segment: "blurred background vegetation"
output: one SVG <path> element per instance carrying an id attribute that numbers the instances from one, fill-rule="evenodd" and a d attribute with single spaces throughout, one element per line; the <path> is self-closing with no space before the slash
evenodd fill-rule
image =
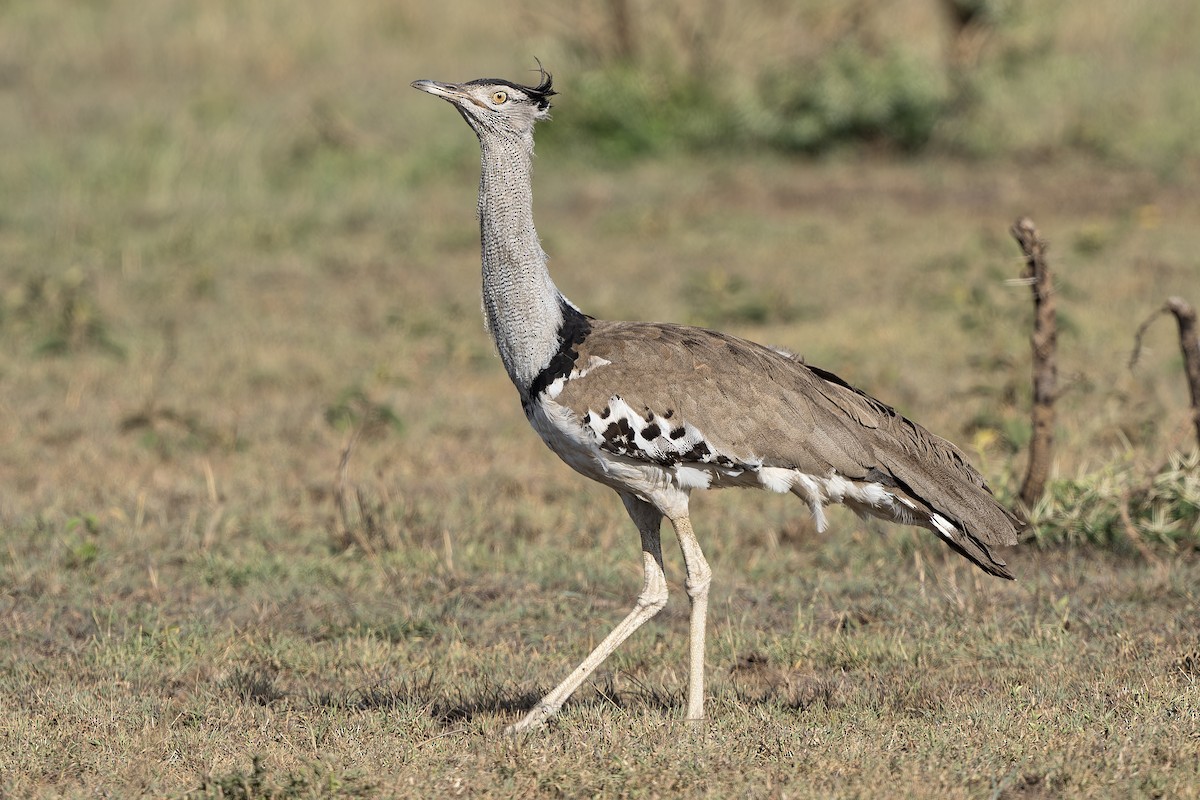
<path id="1" fill-rule="evenodd" d="M 605 157 L 637 155 L 666 149 L 767 148 L 787 153 L 820 154 L 846 147 L 955 154 L 968 157 L 1049 158 L 1075 152 L 1116 164 L 1145 166 L 1171 174 L 1200 155 L 1195 135 L 1200 93 L 1190 76 L 1198 64 L 1192 39 L 1200 25 L 1194 5 L 1176 1 L 1148 7 L 1125 3 L 1096 4 L 1018 0 L 929 0 L 925 2 L 783 2 L 773 0 L 640 3 L 635 0 L 611 0 L 564 13 L 529 9 L 530 26 L 546 34 L 545 56 L 563 67 L 565 84 L 589 99 L 564 110 L 547 140 L 602 152 Z"/>
<path id="2" fill-rule="evenodd" d="M 780 667 L 763 706 L 713 669 L 713 694 L 742 728 L 722 728 L 796 795 L 891 794 L 889 736 L 912 725 L 905 786 L 994 796 L 1019 758 L 1046 787 L 1100 796 L 1186 788 L 1194 743 L 1177 735 L 1181 719 L 1195 719 L 1195 544 L 1200 535 L 1200 488 L 1177 343 L 1166 320 L 1150 330 L 1136 371 L 1126 366 L 1135 328 L 1172 293 L 1200 302 L 1200 6 L 1192 0 L 799 0 L 606 0 L 594 3 L 256 0 L 0 0 L 0 641 L 0 793 L 99 793 L 117 774 L 126 794 L 178 794 L 207 774 L 229 775 L 227 794 L 258 753 L 277 771 L 329 757 L 311 783 L 363 775 L 460 780 L 464 758 L 503 788 L 513 754 L 486 737 L 580 646 L 580 619 L 619 616 L 640 580 L 629 522 L 611 494 L 568 471 L 530 431 L 478 318 L 477 143 L 455 113 L 407 86 L 414 78 L 535 80 L 535 56 L 555 74 L 554 121 L 539 127 L 535 212 L 558 286 L 595 316 L 688 321 L 790 348 L 962 445 L 1004 499 L 1012 498 L 1029 436 L 1029 294 L 1008 225 L 1028 213 L 1048 240 L 1059 294 L 1061 380 L 1054 483 L 1037 510 L 1039 543 L 1013 552 L 1020 585 L 984 585 L 923 531 L 876 527 L 839 512 L 823 537 L 788 499 L 743 492 L 696 498 L 697 524 L 716 573 L 712 664 Z M 676 636 L 646 634 L 614 663 L 651 687 L 622 710 L 643 720 L 644 743 L 610 737 L 606 760 L 572 761 L 572 735 L 590 737 L 614 703 L 582 697 L 553 750 L 529 756 L 567 782 L 596 769 L 635 779 L 655 770 L 696 789 L 692 753 L 659 748 L 683 650 Z M 1005 668 L 965 679 L 962 665 L 993 649 Z M 879 713 L 881 734 L 844 746 L 846 733 Z M 812 722 L 828 730 L 768 756 Z M 830 699 L 832 713 L 808 714 L 812 691 Z M 674 603 L 651 629 L 679 627 Z M 859 784 L 820 783 L 859 770 Z M 1028 714 L 979 700 L 1006 697 Z M 1168 566 L 1152 571 L 1139 545 Z"/>
<path id="3" fill-rule="evenodd" d="M 204 380 L 239 366 L 291 402 L 296 381 L 331 382 L 318 417 L 340 434 L 359 424 L 420 438 L 396 408 L 401 387 L 426 382 L 404 349 L 429 340 L 484 371 L 491 364 L 486 340 L 459 326 L 473 304 L 473 226 L 444 224 L 441 209 L 470 213 L 475 145 L 440 104 L 424 102 L 406 87 L 412 77 L 529 76 L 536 55 L 556 74 L 555 120 L 539 129 L 540 150 L 555 167 L 539 184 L 541 227 L 551 253 L 563 257 L 565 285 L 601 314 L 677 319 L 800 344 L 814 360 L 840 370 L 852 344 L 907 342 L 911 379 L 860 355 L 849 379 L 905 404 L 922 402 L 922 365 L 952 331 L 959 360 L 947 362 L 967 399 L 964 417 L 931 420 L 940 431 L 1017 458 L 1026 441 L 1022 298 L 1001 283 L 1014 274 L 1003 230 L 1013 213 L 1035 212 L 1061 261 L 1065 346 L 1080 348 L 1067 401 L 1111 398 L 1104 424 L 1131 443 L 1161 441 L 1154 385 L 1115 368 L 1129 326 L 1111 312 L 1135 296 L 1145 309 L 1196 286 L 1197 266 L 1186 223 L 1200 160 L 1200 8 L 1184 0 L 1154 4 L 952 0 L 864 1 L 607 0 L 570 9 L 526 0 L 497 8 L 470 2 L 450 9 L 372 0 L 334 11 L 313 3 L 9 2 L 0 5 L 0 264 L 0 334 L 6 343 L 7 374 L 27 376 L 28 358 L 79 357 L 114 360 L 141 377 L 142 396 L 120 424 L 161 448 L 176 433 L 191 442 L 246 444 L 247 430 L 230 417 L 237 385 Z M 1067 470 L 1109 458 L 1091 448 L 1108 438 L 1099 425 L 1062 447 Z M 393 359 L 360 346 L 362 331 L 332 323 L 342 313 L 391 341 Z M 862 341 L 872 305 L 896 311 L 884 332 Z M 164 398 L 182 373 L 195 379 L 190 408 Z M 837 274 L 867 305 L 850 313 Z M 617 293 L 625 275 L 647 287 L 638 297 Z M 866 277 L 892 255 L 902 259 L 887 276 Z M 356 357 L 365 365 L 336 377 L 329 371 Z M 42 401 L 35 382 L 24 381 L 32 408 Z M 23 456 L 12 455 L 9 471 L 27 472 Z M 938 231 L 922 231 L 913 210 Z"/>

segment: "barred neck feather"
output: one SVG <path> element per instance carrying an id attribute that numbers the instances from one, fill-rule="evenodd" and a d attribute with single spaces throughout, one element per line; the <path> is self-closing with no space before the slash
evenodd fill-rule
<path id="1" fill-rule="evenodd" d="M 485 320 L 509 376 L 526 400 L 536 377 L 551 362 L 559 347 L 565 309 L 573 309 L 551 280 L 533 221 L 531 176 L 532 158 L 532 134 L 524 141 L 508 136 L 485 133 L 480 135 L 482 156 L 479 206 L 482 258 L 482 291 Z"/>

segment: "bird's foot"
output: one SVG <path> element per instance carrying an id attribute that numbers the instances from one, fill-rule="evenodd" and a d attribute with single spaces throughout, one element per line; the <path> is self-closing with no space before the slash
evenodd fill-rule
<path id="1" fill-rule="evenodd" d="M 541 703 L 536 706 L 521 720 L 505 728 L 505 735 L 512 736 L 543 726 L 547 720 L 559 710 L 557 706 Z"/>

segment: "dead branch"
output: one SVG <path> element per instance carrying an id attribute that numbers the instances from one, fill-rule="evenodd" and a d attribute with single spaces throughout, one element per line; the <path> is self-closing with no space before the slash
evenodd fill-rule
<path id="1" fill-rule="evenodd" d="M 1189 385 L 1191 405 L 1191 413 L 1197 436 L 1197 444 L 1200 448 L 1200 337 L 1197 332 L 1197 311 L 1180 297 L 1170 297 L 1163 307 L 1146 319 L 1138 328 L 1135 334 L 1134 348 L 1129 361 L 1130 369 L 1134 368 L 1140 355 L 1144 334 L 1149 327 L 1161 314 L 1172 313 L 1176 318 L 1187 380 Z"/>
<path id="2" fill-rule="evenodd" d="M 1023 216 L 1012 225 L 1011 232 L 1026 257 L 1026 270 L 1022 277 L 1030 281 L 1035 307 L 1034 331 L 1031 337 L 1033 394 L 1032 413 L 1032 433 L 1027 471 L 1020 493 L 1021 501 L 1031 509 L 1042 496 L 1049 475 L 1053 445 L 1054 425 L 1054 403 L 1057 395 L 1056 332 L 1056 305 L 1051 273 L 1045 261 L 1046 243 L 1041 238 L 1032 220 Z"/>
<path id="3" fill-rule="evenodd" d="M 336 532 L 339 541 L 347 546 L 351 543 L 357 544 L 367 556 L 376 557 L 376 552 L 370 541 L 362 531 L 363 523 L 368 522 L 364 518 L 363 511 L 365 507 L 361 493 L 357 486 L 353 488 L 359 519 L 356 521 L 350 509 L 350 503 L 348 499 L 349 488 L 347 484 L 348 468 L 352 453 L 363 428 L 359 426 L 343 448 L 340 458 L 333 489 L 334 500 L 342 530 Z"/>
<path id="4" fill-rule="evenodd" d="M 1148 547 L 1133 521 L 1129 508 L 1132 493 L 1127 489 L 1122 493 L 1118 506 L 1119 514 L 1126 536 L 1139 552 L 1143 558 L 1157 566 L 1161 565 L 1161 561 Z"/>
<path id="5" fill-rule="evenodd" d="M 610 0 L 609 7 L 610 21 L 617 58 L 622 61 L 632 63 L 636 57 L 637 49 L 628 0 Z"/>
<path id="6" fill-rule="evenodd" d="M 960 83 L 969 70 L 977 66 L 986 42 L 995 28 L 981 3 L 959 0 L 942 0 L 940 5 L 950 31 L 951 40 L 946 59 L 952 81 Z"/>

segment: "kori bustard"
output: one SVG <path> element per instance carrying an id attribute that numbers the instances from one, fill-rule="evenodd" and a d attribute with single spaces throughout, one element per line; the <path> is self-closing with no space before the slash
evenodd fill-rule
<path id="1" fill-rule="evenodd" d="M 807 504 L 819 530 L 825 530 L 824 506 L 840 502 L 860 514 L 928 528 L 954 550 L 991 575 L 1013 577 L 993 548 L 1016 544 L 1021 522 L 996 501 L 982 478 L 957 448 L 825 370 L 809 366 L 787 353 L 716 331 L 667 323 L 607 321 L 589 317 L 559 292 L 550 276 L 532 217 L 531 165 L 534 123 L 549 117 L 552 77 L 543 70 L 539 85 L 529 86 L 500 79 L 479 79 L 456 85 L 420 79 L 411 86 L 450 102 L 477 134 L 482 152 L 478 212 L 481 238 L 483 309 L 488 327 L 529 422 L 553 452 L 578 472 L 616 490 L 641 536 L 645 581 L 633 609 L 561 684 L 507 731 L 524 731 L 546 721 L 617 647 L 668 602 L 659 531 L 664 516 L 671 522 L 681 546 L 690 601 L 690 664 L 686 718 L 699 721 L 704 715 L 704 657 L 707 602 L 711 573 L 689 519 L 689 496 L 692 490 L 736 486 L 794 493 Z"/>

